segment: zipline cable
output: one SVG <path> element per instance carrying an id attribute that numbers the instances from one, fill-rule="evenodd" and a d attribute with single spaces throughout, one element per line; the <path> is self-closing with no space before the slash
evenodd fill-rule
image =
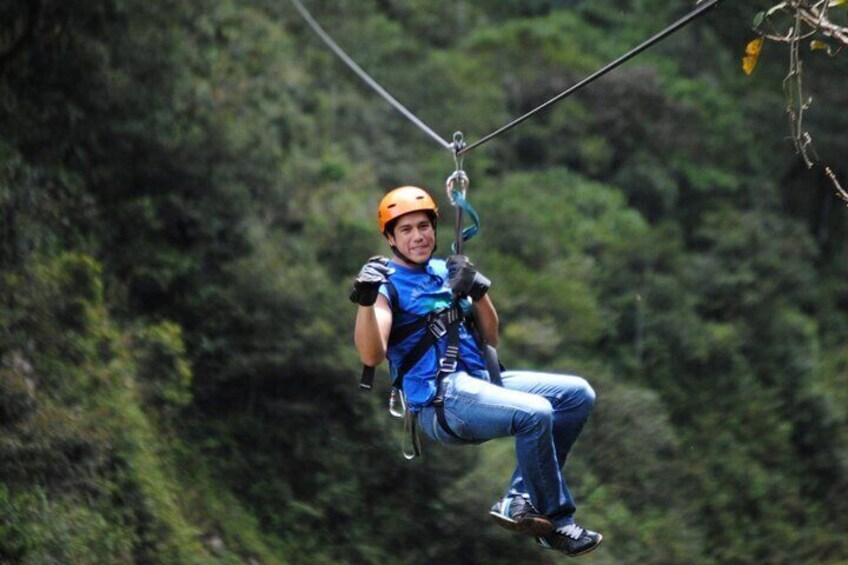
<path id="1" fill-rule="evenodd" d="M 504 126 L 490 133 L 477 141 L 456 150 L 457 155 L 463 155 L 518 125 L 537 113 L 556 103 L 604 75 L 689 23 L 717 5 L 724 0 L 708 0 L 691 12 L 638 46 L 561 93 Z"/>
<path id="2" fill-rule="evenodd" d="M 454 146 L 436 133 L 420 119 L 404 106 L 371 77 L 351 58 L 345 53 L 321 27 L 299 0 L 290 0 L 306 22 L 313 30 L 336 55 L 364 81 L 396 109 L 445 149 L 455 152 Z"/>
<path id="3" fill-rule="evenodd" d="M 546 109 L 596 80 L 693 21 L 721 3 L 724 0 L 708 0 L 700 3 L 698 7 L 644 42 L 571 87 L 528 112 L 471 144 L 461 146 L 447 141 L 440 136 L 404 106 L 371 77 L 351 58 L 347 55 L 321 27 L 299 0 L 290 0 L 306 22 L 333 52 L 366 83 L 408 119 L 444 148 L 449 150 L 458 158 L 520 124 L 534 115 Z"/>

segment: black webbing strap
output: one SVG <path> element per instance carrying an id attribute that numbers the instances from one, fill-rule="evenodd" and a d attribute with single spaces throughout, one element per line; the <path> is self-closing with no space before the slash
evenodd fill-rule
<path id="1" fill-rule="evenodd" d="M 496 348 L 488 344 L 484 344 L 481 350 L 483 354 L 484 359 L 490 378 L 491 383 L 497 386 L 503 386 L 502 373 L 505 369 L 499 358 Z"/>
<path id="2" fill-rule="evenodd" d="M 444 431 L 453 437 L 461 440 L 465 440 L 455 433 L 450 427 L 446 419 L 444 408 L 444 404 L 443 401 L 434 404 L 438 422 Z"/>
<path id="3" fill-rule="evenodd" d="M 414 321 L 401 326 L 393 326 L 389 338 L 388 342 L 389 346 L 401 343 L 422 328 L 428 325 L 429 321 L 427 317 L 420 317 Z"/>
<path id="4" fill-rule="evenodd" d="M 363 365 L 360 379 L 359 388 L 362 391 L 370 391 L 372 388 L 375 375 L 375 367 L 366 365 Z"/>
<path id="5" fill-rule="evenodd" d="M 489 375 L 489 379 L 491 383 L 497 386 L 503 386 L 501 372 L 505 370 L 504 366 L 500 362 L 496 348 L 484 342 L 480 334 L 474 315 L 473 314 L 465 318 L 466 326 L 474 339 L 483 358 Z"/>
<path id="6" fill-rule="evenodd" d="M 404 358 L 404 363 L 397 369 L 398 379 L 402 381 L 404 375 L 415 366 L 429 349 L 436 345 L 439 339 L 450 334 L 450 328 L 456 327 L 457 335 L 457 347 L 458 345 L 458 332 L 459 324 L 463 319 L 463 313 L 457 305 L 450 308 L 434 313 L 423 319 L 426 323 L 427 330 Z"/>
<path id="7" fill-rule="evenodd" d="M 459 321 L 447 327 L 447 345 L 445 354 L 439 361 L 439 370 L 436 380 L 437 394 L 433 401 L 438 422 L 444 431 L 453 437 L 459 439 L 463 439 L 452 430 L 447 421 L 444 410 L 444 392 L 442 388 L 443 380 L 448 376 L 456 371 L 459 353 Z"/>

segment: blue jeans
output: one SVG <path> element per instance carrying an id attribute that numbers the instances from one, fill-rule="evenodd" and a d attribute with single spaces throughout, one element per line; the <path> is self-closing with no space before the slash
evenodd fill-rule
<path id="1" fill-rule="evenodd" d="M 507 436 L 515 436 L 517 464 L 507 494 L 527 494 L 535 507 L 560 527 L 574 522 L 575 504 L 561 470 L 569 451 L 580 433 L 594 405 L 596 394 L 585 379 L 575 376 L 519 371 L 503 372 L 503 388 L 490 383 L 486 371 L 474 377 L 464 372 L 455 373 L 443 379 L 444 407 L 447 423 L 459 439 L 448 434 L 439 424 L 433 406 L 423 407 L 418 416 L 420 427 L 428 436 L 440 443 L 450 445 L 464 445 Z"/>

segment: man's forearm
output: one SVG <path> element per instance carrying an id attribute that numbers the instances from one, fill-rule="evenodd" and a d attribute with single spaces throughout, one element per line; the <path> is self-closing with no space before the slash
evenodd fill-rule
<path id="1" fill-rule="evenodd" d="M 474 302 L 475 316 L 479 332 L 483 341 L 492 346 L 497 347 L 499 340 L 499 322 L 497 313 L 488 295 L 484 295 L 479 301 Z"/>
<path id="2" fill-rule="evenodd" d="M 377 318 L 375 306 L 359 306 L 357 313 L 354 340 L 362 362 L 368 366 L 377 366 L 386 358 L 386 350 L 384 342 L 381 336 L 380 327 Z"/>

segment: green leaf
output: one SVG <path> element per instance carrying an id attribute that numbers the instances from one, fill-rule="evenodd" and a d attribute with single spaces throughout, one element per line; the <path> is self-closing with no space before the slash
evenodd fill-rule
<path id="1" fill-rule="evenodd" d="M 763 22 L 765 18 L 765 13 L 766 12 L 762 11 L 755 15 L 753 22 L 753 26 L 755 29 L 759 27 Z"/>
<path id="2" fill-rule="evenodd" d="M 830 0 L 830 1 L 828 6 L 832 8 L 835 7 L 844 6 L 848 6 L 848 0 Z"/>
<path id="3" fill-rule="evenodd" d="M 834 50 L 833 46 L 824 41 L 818 40 L 812 40 L 810 43 L 810 49 L 814 51 L 819 50 L 825 50 L 828 56 L 833 57 L 840 51 Z"/>

